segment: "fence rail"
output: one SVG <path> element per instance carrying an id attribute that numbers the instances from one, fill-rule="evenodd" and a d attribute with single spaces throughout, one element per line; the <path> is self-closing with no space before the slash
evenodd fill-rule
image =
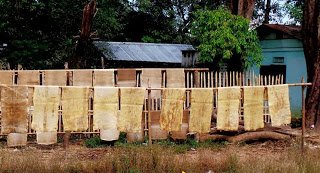
<path id="1" fill-rule="evenodd" d="M 126 69 L 98 69 L 100 70 L 87 69 L 89 70 L 0 70 L 0 84 L 13 85 L 45 85 L 68 86 L 99 86 L 97 85 L 103 86 L 107 79 L 111 81 L 113 86 L 123 86 L 119 77 L 119 71 Z M 184 84 L 185 88 L 208 88 L 217 87 L 240 86 L 249 86 L 272 85 L 283 84 L 285 83 L 283 75 L 264 75 L 256 74 L 252 71 L 242 72 L 231 71 L 227 72 L 209 71 L 210 70 L 205 68 L 199 69 L 184 69 Z M 133 71 L 133 73 L 128 73 L 128 79 L 132 80 L 133 86 L 138 87 L 142 85 L 142 80 L 141 76 L 143 69 L 127 69 Z M 165 88 L 167 85 L 167 69 L 156 69 L 161 71 L 161 87 Z M 98 75 L 99 72 L 111 72 L 108 74 L 102 75 Z M 55 74 L 49 78 L 49 75 L 53 73 Z M 102 82 L 102 84 L 98 84 L 98 80 Z"/>

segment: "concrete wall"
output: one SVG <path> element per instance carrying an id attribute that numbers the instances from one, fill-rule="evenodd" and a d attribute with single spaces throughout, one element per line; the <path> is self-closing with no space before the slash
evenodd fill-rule
<path id="1" fill-rule="evenodd" d="M 296 39 L 280 39 L 276 40 L 262 40 L 260 43 L 262 47 L 263 53 L 263 61 L 261 65 L 272 65 L 270 64 L 278 65 L 286 65 L 286 83 L 300 83 L 303 76 L 306 81 L 307 77 L 306 64 L 303 49 L 302 42 Z M 301 114 L 301 87 L 290 87 L 290 99 L 292 114 Z M 284 63 L 273 63 L 273 57 L 284 57 Z M 260 71 L 257 66 L 254 70 L 257 75 Z"/>

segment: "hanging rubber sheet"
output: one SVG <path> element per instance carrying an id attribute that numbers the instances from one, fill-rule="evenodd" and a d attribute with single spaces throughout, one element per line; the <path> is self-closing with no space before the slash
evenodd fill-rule
<path id="1" fill-rule="evenodd" d="M 85 86 L 89 87 L 92 86 L 92 70 L 73 70 L 73 86 Z"/>
<path id="2" fill-rule="evenodd" d="M 17 133 L 27 133 L 28 129 L 28 87 L 24 86 L 1 86 L 1 109 L 2 113 L 1 122 L 1 130 L 2 134 Z"/>
<path id="3" fill-rule="evenodd" d="M 211 89 L 192 89 L 191 94 L 191 103 L 190 114 L 189 127 L 189 131 L 201 133 L 206 133 L 210 132 L 211 120 L 211 118 L 213 110 L 213 90 Z"/>
<path id="4" fill-rule="evenodd" d="M 64 131 L 84 131 L 88 129 L 88 101 L 89 91 L 88 87 L 63 87 L 62 90 L 62 107 L 63 123 Z"/>
<path id="5" fill-rule="evenodd" d="M 141 132 L 142 128 L 142 115 L 144 99 L 146 88 L 134 87 L 130 88 L 120 88 L 121 96 L 121 101 L 120 115 L 118 121 L 118 130 L 122 131 L 123 132 L 127 132 L 136 133 Z"/>
<path id="6" fill-rule="evenodd" d="M 66 86 L 67 80 L 67 72 L 64 70 L 48 70 L 44 71 L 44 80 L 43 85 L 49 86 L 47 85 L 58 86 Z"/>
<path id="7" fill-rule="evenodd" d="M 58 128 L 58 115 L 60 96 L 60 92 L 59 87 L 55 86 L 36 86 L 34 89 L 34 93 L 33 98 L 34 108 L 31 125 L 32 129 L 38 132 L 56 132 Z"/>
<path id="8" fill-rule="evenodd" d="M 40 72 L 37 70 L 19 70 L 18 73 L 18 77 L 17 84 L 20 85 L 40 85 Z"/>
<path id="9" fill-rule="evenodd" d="M 9 135 L 8 133 L 7 139 L 7 143 L 8 147 L 15 147 L 26 146 L 27 144 L 27 133 L 10 133 Z"/>
<path id="10" fill-rule="evenodd" d="M 174 69 L 166 69 L 166 83 L 167 83 L 166 87 L 169 88 L 184 88 L 185 86 L 185 77 L 184 68 L 178 68 Z"/>
<path id="11" fill-rule="evenodd" d="M 218 89 L 218 93 L 217 114 L 217 129 L 219 130 L 230 131 L 234 131 L 238 130 L 239 122 L 239 116 L 240 98 L 241 94 L 240 87 L 219 87 Z"/>
<path id="12" fill-rule="evenodd" d="M 94 90 L 94 97 L 93 108 L 94 112 L 93 117 L 93 126 L 94 130 L 117 130 L 118 112 L 119 106 L 118 101 L 119 103 L 118 92 L 119 88 L 99 87 L 95 87 Z"/>
<path id="13" fill-rule="evenodd" d="M 246 86 L 243 88 L 244 94 L 244 126 L 245 130 L 252 131 L 265 127 L 264 126 L 263 112 L 264 106 L 264 86 Z"/>
<path id="14" fill-rule="evenodd" d="M 160 88 L 162 87 L 161 82 L 162 84 L 162 74 L 161 69 L 142 69 L 141 78 L 141 86 L 144 87 L 148 88 L 148 82 L 150 82 L 150 87 L 153 88 Z M 153 90 L 151 92 L 151 98 L 160 98 L 161 96 L 161 91 Z"/>
<path id="15" fill-rule="evenodd" d="M 291 123 L 291 115 L 289 97 L 289 90 L 288 85 L 273 85 L 267 87 L 268 91 L 269 111 L 269 112 L 271 116 L 271 122 L 272 126 L 278 126 Z"/>
<path id="16" fill-rule="evenodd" d="M 135 87 L 136 85 L 136 69 L 118 69 L 117 74 L 117 79 L 118 77 L 117 84 L 120 87 Z"/>
<path id="17" fill-rule="evenodd" d="M 94 71 L 94 75 L 93 84 L 94 86 L 98 86 L 113 87 L 115 83 L 114 82 L 114 69 L 107 69 L 99 70 L 95 69 Z"/>
<path id="18" fill-rule="evenodd" d="M 2 70 L 0 72 L 0 84 L 7 85 L 13 85 L 13 78 L 14 72 L 12 71 L 8 71 L 10 70 L 6 71 Z"/>
<path id="19" fill-rule="evenodd" d="M 163 89 L 162 107 L 160 115 L 160 125 L 162 130 L 173 131 L 177 131 L 181 130 L 182 121 L 183 117 L 183 103 L 185 99 L 185 89 Z"/>
<path id="20" fill-rule="evenodd" d="M 57 132 L 38 132 L 36 133 L 37 137 L 37 143 L 43 145 L 49 145 L 57 143 Z"/>

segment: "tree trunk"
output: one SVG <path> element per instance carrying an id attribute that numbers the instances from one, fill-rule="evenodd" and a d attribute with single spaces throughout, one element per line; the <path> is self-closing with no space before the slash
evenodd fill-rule
<path id="1" fill-rule="evenodd" d="M 77 42 L 74 55 L 69 61 L 69 67 L 78 69 L 79 68 L 86 68 L 85 61 L 86 61 L 85 56 L 86 52 L 88 49 L 88 45 L 90 45 L 90 39 L 91 29 L 95 12 L 96 12 L 96 0 L 92 0 L 84 7 L 83 11 L 83 15 L 81 29 L 80 37 L 78 41 Z"/>
<path id="2" fill-rule="evenodd" d="M 306 0 L 305 3 L 303 19 L 303 40 L 304 52 L 306 60 L 308 77 L 308 82 L 312 82 L 312 87 L 308 88 L 306 100 L 306 108 L 307 126 L 315 124 L 317 130 L 320 131 L 320 54 L 319 50 L 320 44 L 320 17 L 319 13 L 320 5 L 319 0 Z"/>
<path id="3" fill-rule="evenodd" d="M 265 14 L 263 23 L 268 24 L 269 23 L 269 19 L 271 8 L 271 0 L 267 0 L 266 6 L 265 9 Z"/>
<path id="4" fill-rule="evenodd" d="M 255 4 L 255 0 L 236 0 L 238 1 L 237 10 L 237 15 L 243 16 L 244 17 L 250 20 L 251 20 L 253 13 Z"/>

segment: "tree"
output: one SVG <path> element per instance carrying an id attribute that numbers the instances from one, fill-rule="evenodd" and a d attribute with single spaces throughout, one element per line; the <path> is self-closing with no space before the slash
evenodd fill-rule
<path id="1" fill-rule="evenodd" d="M 317 131 L 320 131 L 320 16 L 319 12 L 320 8 L 320 4 L 319 0 L 306 0 L 304 5 L 303 24 L 303 40 L 304 52 L 307 66 L 308 82 L 312 82 L 312 86 L 308 90 L 307 94 L 306 105 L 307 125 L 311 125 L 315 123 Z"/>
<path id="2" fill-rule="evenodd" d="M 251 66 L 255 64 L 260 64 L 262 57 L 261 49 L 259 43 L 256 32 L 249 29 L 249 20 L 241 16 L 233 15 L 227 10 L 223 8 L 221 8 L 212 11 L 208 10 L 199 10 L 196 14 L 196 19 L 193 23 L 192 32 L 193 36 L 197 38 L 200 43 L 198 47 L 200 54 L 200 60 L 203 62 L 212 62 L 216 64 L 224 62 L 227 62 L 229 70 L 233 70 L 240 71 L 247 67 Z"/>
<path id="3" fill-rule="evenodd" d="M 302 0 L 288 0 L 284 5 L 283 9 L 288 15 L 289 19 L 287 23 L 288 24 L 293 25 L 300 24 L 302 23 L 303 15 L 303 4 Z"/>

